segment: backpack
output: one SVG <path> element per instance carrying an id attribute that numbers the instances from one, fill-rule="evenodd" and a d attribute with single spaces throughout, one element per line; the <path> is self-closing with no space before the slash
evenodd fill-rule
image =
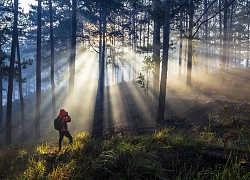
<path id="1" fill-rule="evenodd" d="M 63 125 L 61 121 L 61 118 L 57 117 L 58 118 L 54 119 L 54 128 L 59 131 L 62 129 Z"/>

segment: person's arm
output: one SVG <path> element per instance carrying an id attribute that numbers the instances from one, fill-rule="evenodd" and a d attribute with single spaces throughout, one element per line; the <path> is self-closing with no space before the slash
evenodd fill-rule
<path id="1" fill-rule="evenodd" d="M 68 115 L 67 115 L 62 119 L 66 122 L 71 122 L 71 117 Z"/>

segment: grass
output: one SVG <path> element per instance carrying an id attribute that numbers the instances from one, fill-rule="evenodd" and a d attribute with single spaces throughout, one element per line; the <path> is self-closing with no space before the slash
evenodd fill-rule
<path id="1" fill-rule="evenodd" d="M 64 142 L 62 151 L 57 151 L 57 146 L 56 142 L 47 142 L 34 145 L 34 143 L 11 146 L 0 150 L 0 179 L 43 180 L 78 179 L 138 179 L 150 179 L 161 180 L 168 179 L 187 180 L 192 179 L 201 180 L 209 179 L 214 180 L 225 179 L 230 180 L 250 179 L 250 170 L 247 168 L 248 162 L 247 158 L 243 158 L 233 155 L 232 151 L 226 151 L 220 148 L 217 149 L 214 157 L 218 157 L 218 154 L 229 153 L 227 159 L 224 161 L 219 158 L 211 158 L 206 153 L 207 149 L 214 148 L 219 145 L 219 141 L 215 146 L 213 134 L 206 132 L 194 135 L 183 133 L 171 133 L 171 129 L 165 127 L 153 134 L 147 134 L 135 136 L 126 136 L 118 135 L 104 139 L 99 139 L 91 138 L 88 133 L 75 134 L 73 144 L 69 146 Z"/>

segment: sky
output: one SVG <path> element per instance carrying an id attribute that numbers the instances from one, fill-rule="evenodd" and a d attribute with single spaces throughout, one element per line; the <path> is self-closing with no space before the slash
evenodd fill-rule
<path id="1" fill-rule="evenodd" d="M 24 8 L 24 11 L 27 12 L 28 12 L 29 8 L 29 4 L 34 4 L 38 2 L 34 0 L 19 0 L 19 4 L 20 2 L 19 6 Z"/>

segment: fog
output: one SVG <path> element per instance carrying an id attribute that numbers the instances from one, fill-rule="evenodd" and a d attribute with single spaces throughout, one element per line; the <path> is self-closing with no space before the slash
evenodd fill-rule
<path id="1" fill-rule="evenodd" d="M 244 58 L 240 60 L 229 56 L 229 64 L 225 71 L 221 71 L 218 53 L 212 57 L 205 58 L 202 46 L 197 48 L 197 54 L 194 58 L 192 70 L 192 87 L 186 85 L 186 76 L 187 68 L 185 54 L 183 52 L 183 59 L 180 66 L 177 53 L 172 53 L 169 59 L 167 83 L 166 105 L 166 117 L 170 117 L 172 112 L 182 112 L 188 109 L 183 103 L 183 107 L 173 107 L 168 101 L 169 98 L 181 98 L 191 100 L 201 99 L 208 102 L 218 99 L 230 101 L 249 102 L 250 97 L 249 88 L 250 83 L 249 74 L 249 69 Z M 104 128 L 116 127 L 117 128 L 126 126 L 137 122 L 147 124 L 154 123 L 157 106 L 157 100 L 154 100 L 152 95 L 153 87 L 153 78 L 152 73 L 149 79 L 149 90 L 147 95 L 136 81 L 140 73 L 144 73 L 142 70 L 143 61 L 145 56 L 152 56 L 152 53 L 146 53 L 138 54 L 127 49 L 124 57 L 125 61 L 117 59 L 115 64 L 106 64 L 105 69 L 105 81 L 104 120 L 103 124 Z M 76 70 L 75 89 L 74 93 L 69 92 L 67 87 L 69 75 L 67 64 L 67 60 L 62 58 L 60 61 L 60 69 L 57 76 L 56 93 L 57 113 L 62 108 L 66 109 L 72 117 L 72 121 L 69 125 L 69 129 L 72 134 L 92 130 L 98 79 L 98 54 L 94 51 L 90 49 L 77 55 L 76 62 Z M 51 99 L 50 81 L 45 81 L 46 77 L 48 79 L 50 69 L 44 70 L 42 93 L 42 105 L 41 110 L 42 114 L 41 123 L 41 135 L 44 140 L 53 138 L 57 138 L 58 131 L 54 130 L 53 123 L 54 118 L 52 114 Z M 13 141 L 23 141 L 34 137 L 32 134 L 35 111 L 35 88 L 29 94 L 25 94 L 26 128 L 26 137 L 20 140 L 20 131 L 17 130 L 20 123 L 18 119 L 19 116 L 17 112 L 13 113 Z M 35 76 L 25 82 L 23 87 L 27 87 L 28 82 L 35 87 Z M 5 134 L 2 130 L 0 142 L 3 142 Z M 30 69 L 34 68 L 35 64 L 28 68 Z M 14 96 L 18 99 L 18 93 Z M 18 106 L 14 110 L 18 110 Z M 176 47 L 178 50 L 178 43 Z M 27 71 L 26 76 L 28 77 Z"/>

